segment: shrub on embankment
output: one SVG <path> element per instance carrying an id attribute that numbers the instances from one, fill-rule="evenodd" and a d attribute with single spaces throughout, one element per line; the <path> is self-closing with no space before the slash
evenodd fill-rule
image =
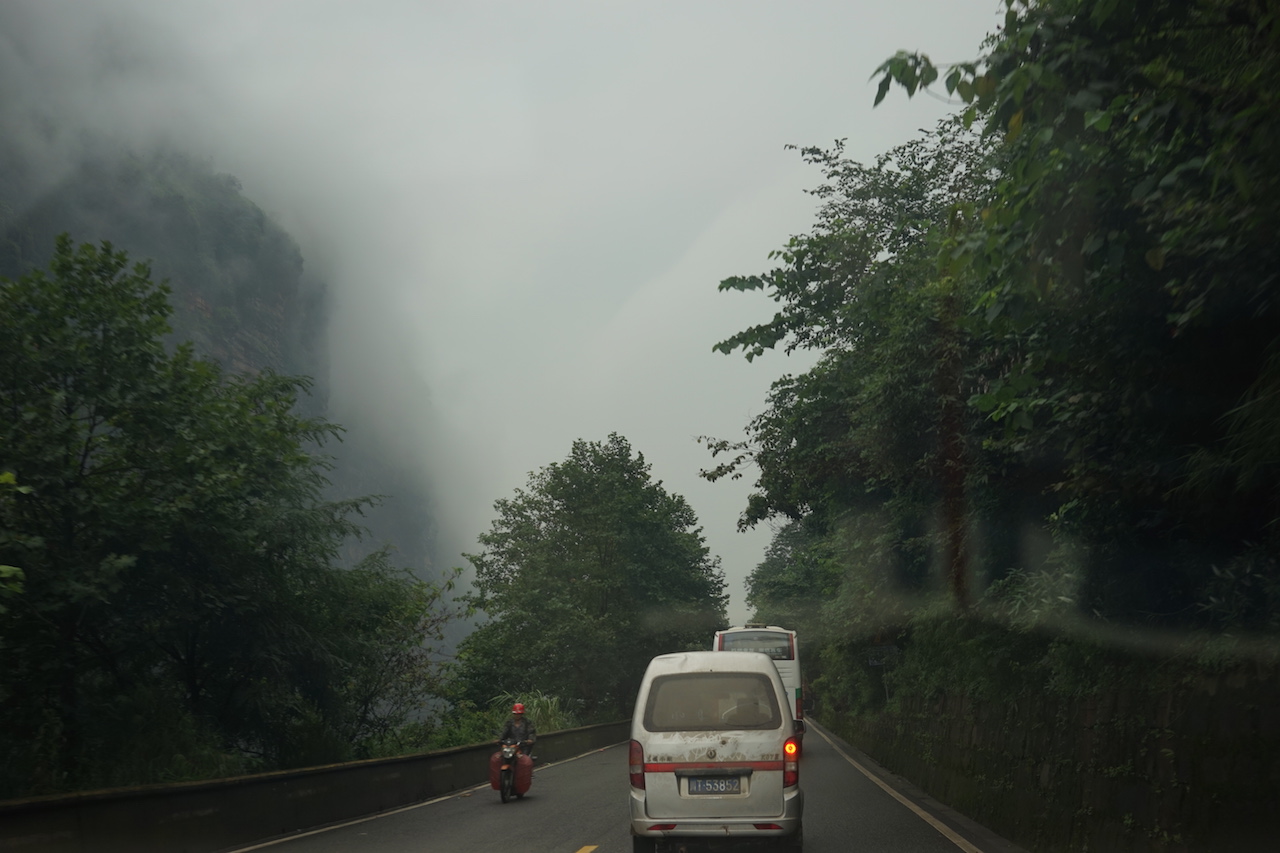
<path id="1" fill-rule="evenodd" d="M 1280 666 L 1274 649 L 1260 652 L 1228 639 L 1181 643 L 1177 653 L 1116 645 L 1113 638 L 1069 638 L 1021 631 L 975 620 L 934 618 L 917 620 L 904 635 L 899 662 L 883 675 L 889 692 L 864 691 L 861 695 L 880 699 L 855 708 L 849 694 L 819 694 L 819 717 L 841 736 L 933 796 L 1033 851 L 1233 851 L 1272 849 L 1277 792 L 1280 788 Z"/>

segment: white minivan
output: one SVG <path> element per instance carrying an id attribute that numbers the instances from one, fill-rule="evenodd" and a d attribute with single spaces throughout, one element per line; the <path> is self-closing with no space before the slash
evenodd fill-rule
<path id="1" fill-rule="evenodd" d="M 686 837 L 775 838 L 789 850 L 801 849 L 803 797 L 799 784 L 800 739 L 785 690 L 771 657 L 759 652 L 690 651 L 653 657 L 642 680 L 633 716 L 629 754 L 631 831 L 634 851 L 655 851 L 665 840 Z"/>

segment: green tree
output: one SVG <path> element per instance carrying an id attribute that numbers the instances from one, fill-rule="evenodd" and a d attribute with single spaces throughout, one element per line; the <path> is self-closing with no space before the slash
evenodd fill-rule
<path id="1" fill-rule="evenodd" d="M 722 353 L 742 349 L 749 360 L 777 344 L 823 351 L 817 365 L 802 375 L 784 377 L 771 388 L 768 409 L 748 426 L 747 442 L 711 441 L 713 456 L 728 454 L 728 460 L 703 474 L 709 479 L 739 475 L 748 462 L 758 468 L 757 487 L 740 522 L 748 526 L 777 515 L 800 522 L 819 552 L 847 561 L 847 569 L 914 593 L 930 585 L 939 566 L 955 601 L 964 607 L 970 600 L 970 538 L 990 462 L 979 452 L 987 425 L 965 403 L 982 385 L 982 357 L 961 306 L 972 296 L 973 281 L 938 268 L 936 256 L 986 201 L 998 163 L 981 138 L 953 121 L 864 165 L 844 159 L 842 150 L 805 149 L 804 156 L 823 170 L 825 182 L 813 193 L 824 200 L 812 233 L 797 236 L 772 256 L 783 263 L 764 275 L 726 279 L 720 290 L 762 290 L 782 306 L 770 323 L 748 329 L 715 346 Z"/>
<path id="2" fill-rule="evenodd" d="M 440 606 L 441 590 L 418 583 L 390 566 L 385 552 L 376 552 L 352 572 L 336 568 L 339 548 L 361 530 L 352 519 L 370 500 L 322 501 L 328 463 L 317 449 L 340 428 L 293 413 L 307 380 L 273 374 L 229 375 L 185 346 L 166 353 L 167 289 L 107 244 L 74 246 L 64 235 L 47 270 L 0 282 L 0 469 L 14 474 L 23 489 L 0 504 L 0 561 L 22 570 L 25 590 L 9 600 L 0 633 L 6 663 L 0 683 L 6 794 L 207 775 L 255 766 L 276 767 L 339 759 L 366 751 L 417 707 L 430 684 L 429 647 L 448 615 Z"/>
<path id="3" fill-rule="evenodd" d="M 612 433 L 605 442 L 575 441 L 568 458 L 531 474 L 527 487 L 495 503 L 497 518 L 479 540 L 484 550 L 467 556 L 477 570 L 472 604 L 491 618 L 464 641 L 459 653 L 470 699 L 482 707 L 493 694 L 534 689 L 580 704 L 582 718 L 591 720 L 628 711 L 647 661 L 658 653 L 707 646 L 714 631 L 725 624 L 724 580 L 716 559 L 710 556 L 694 513 L 685 500 L 650 479 L 650 465 L 620 436 Z"/>
<path id="4" fill-rule="evenodd" d="M 751 462 L 760 472 L 743 524 L 788 516 L 750 586 L 756 612 L 807 623 L 811 600 L 822 597 L 806 649 L 822 718 L 891 760 L 937 764 L 936 742 L 918 730 L 938 716 L 959 730 L 1053 694 L 1070 699 L 1151 695 L 1173 708 L 1181 688 L 1234 672 L 1272 688 L 1273 645 L 1240 629 L 1274 632 L 1280 622 L 1280 441 L 1280 327 L 1275 274 L 1280 207 L 1275 136 L 1280 24 L 1274 3 L 1237 0 L 1008 0 L 1005 23 L 976 61 L 939 69 L 923 55 L 900 53 L 881 65 L 877 104 L 897 82 L 911 94 L 939 82 L 967 105 L 936 143 L 945 151 L 980 136 L 973 193 L 944 200 L 905 253 L 883 248 L 877 236 L 918 221 L 901 195 L 916 178 L 939 190 L 951 173 L 924 168 L 836 187 L 835 196 L 866 210 L 864 190 L 874 193 L 887 216 L 840 236 L 830 216 L 780 254 L 785 264 L 765 276 L 725 281 L 721 289 L 766 289 L 782 306 L 772 322 L 743 332 L 716 348 L 756 356 L 782 341 L 823 351 L 814 370 L 779 382 L 744 443 L 712 442 L 719 464 L 707 477 L 740 476 Z M 1180 750 L 1186 783 L 1169 785 L 1170 770 L 1123 762 L 1102 767 L 1103 787 L 1120 775 L 1150 794 L 1150 846 L 1230 847 L 1241 825 L 1267 825 L 1266 769 L 1240 775 L 1241 819 L 1187 817 L 1182 804 L 1222 799 Z M 1053 838 L 1037 837 L 1012 812 L 999 816 L 1008 832 L 1036 848 L 1142 832 L 1131 815 L 1082 806 L 1078 788 L 1052 795 L 1079 820 Z M 1015 749 L 997 756 L 975 747 L 954 762 L 983 768 L 971 807 L 991 810 L 1024 767 L 1051 764 Z M 912 584 L 921 571 L 976 578 L 962 619 L 952 602 Z M 1185 723 L 1166 713 L 1153 729 L 1114 727 L 1121 762 Z M 1132 630 L 1133 623 L 1230 629 L 1222 636 L 1191 635 L 1175 652 L 1168 633 Z M 874 283 L 895 282 L 894 298 L 877 302 Z M 1250 730 L 1250 748 L 1267 754 L 1267 737 Z M 1080 753 L 1080 743 L 1068 735 L 1062 752 Z"/>
<path id="5" fill-rule="evenodd" d="M 1280 495 L 1276 450 L 1279 317 L 1276 283 L 1280 164 L 1272 144 L 1280 114 L 1273 106 L 1280 77 L 1277 19 L 1271 5 L 1247 0 L 1008 0 L 1005 24 L 979 60 L 939 70 L 923 55 L 901 53 L 882 65 L 881 97 L 896 80 L 910 92 L 939 79 L 968 104 L 964 121 L 978 123 L 1005 154 L 991 203 L 939 261 L 976 277 L 981 289 L 966 307 L 984 326 L 991 382 L 974 404 L 1007 427 L 1005 445 L 1022 469 L 1050 469 L 1058 538 L 1079 543 L 1086 570 L 1085 606 L 1109 616 L 1195 619 L 1215 566 L 1233 576 L 1275 576 Z"/>
<path id="6" fill-rule="evenodd" d="M 754 610 L 752 621 L 787 626 L 803 632 L 808 637 L 813 635 L 821 621 L 820 612 L 822 603 L 838 589 L 840 577 L 831 573 L 829 564 L 823 561 L 813 536 L 806 529 L 803 522 L 789 522 L 776 530 L 763 559 L 746 579 L 747 605 Z"/>

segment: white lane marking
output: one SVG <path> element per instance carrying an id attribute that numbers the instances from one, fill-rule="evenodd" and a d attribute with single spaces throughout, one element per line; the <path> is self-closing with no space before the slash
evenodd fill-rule
<path id="1" fill-rule="evenodd" d="M 248 853 L 290 841 L 387 817 L 469 794 L 476 791 L 490 789 L 490 783 L 486 782 L 479 785 L 456 791 L 444 796 L 364 817 L 251 845 L 231 850 L 227 853 Z M 554 766 L 567 763 L 617 747 L 620 743 L 554 762 L 546 763 L 534 768 L 535 772 Z M 594 850 L 596 847 L 587 847 L 578 852 Z"/>
<path id="2" fill-rule="evenodd" d="M 846 753 L 821 730 L 816 726 L 811 726 L 832 748 L 861 773 L 929 824 L 945 837 L 966 853 L 984 853 L 979 848 L 957 834 L 953 830 L 879 778 L 851 756 Z"/>
<path id="3" fill-rule="evenodd" d="M 303 838 L 401 813 L 457 797 L 482 789 L 490 788 L 489 782 L 480 785 L 455 792 L 441 797 L 341 823 L 290 835 L 245 847 L 233 849 L 230 853 L 247 853 L 297 839 Z"/>

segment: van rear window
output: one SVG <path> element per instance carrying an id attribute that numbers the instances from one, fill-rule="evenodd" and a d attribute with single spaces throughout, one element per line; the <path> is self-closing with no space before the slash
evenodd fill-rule
<path id="1" fill-rule="evenodd" d="M 771 679 L 760 673 L 683 673 L 656 677 L 651 686 L 643 717 L 644 728 L 651 732 L 672 731 L 707 731 L 737 729 L 774 729 L 782 726 L 782 718 Z"/>

